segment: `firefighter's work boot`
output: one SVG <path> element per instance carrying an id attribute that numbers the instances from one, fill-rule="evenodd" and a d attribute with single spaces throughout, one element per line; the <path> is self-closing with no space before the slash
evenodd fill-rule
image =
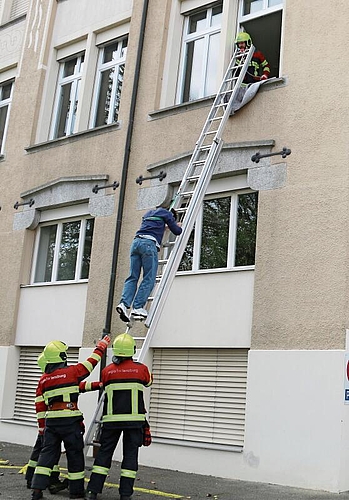
<path id="1" fill-rule="evenodd" d="M 97 493 L 91 491 L 87 491 L 85 495 L 85 500 L 96 500 L 97 498 Z"/>
<path id="2" fill-rule="evenodd" d="M 32 492 L 32 500 L 39 500 L 43 498 L 43 495 L 42 490 L 38 489 L 33 489 Z"/>
<path id="3" fill-rule="evenodd" d="M 56 494 L 61 491 L 68 488 L 69 484 L 69 483 L 68 479 L 63 479 L 65 480 L 61 481 L 58 479 L 56 481 L 51 483 L 48 487 L 48 491 L 49 490 L 51 494 Z"/>

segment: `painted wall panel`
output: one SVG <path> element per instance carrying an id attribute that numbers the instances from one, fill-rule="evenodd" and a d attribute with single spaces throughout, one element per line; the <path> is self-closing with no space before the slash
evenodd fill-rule
<path id="1" fill-rule="evenodd" d="M 58 285 L 53 285 L 21 288 L 16 336 L 16 345 L 45 345 L 49 340 L 58 339 L 64 341 L 70 346 L 81 346 L 85 314 L 87 289 L 87 283 L 78 283 L 80 284 Z"/>

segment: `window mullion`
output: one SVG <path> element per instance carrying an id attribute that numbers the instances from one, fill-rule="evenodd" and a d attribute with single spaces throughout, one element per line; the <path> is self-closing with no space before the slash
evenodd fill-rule
<path id="1" fill-rule="evenodd" d="M 204 63 L 202 67 L 202 80 L 201 91 L 202 95 L 206 95 L 207 74 L 208 66 L 209 49 L 210 35 L 206 35 L 204 41 Z"/>
<path id="2" fill-rule="evenodd" d="M 36 271 L 38 264 L 38 258 L 39 246 L 41 235 L 41 227 L 39 226 L 36 236 L 34 245 L 33 258 L 34 265 L 32 267 L 30 282 L 31 284 L 34 283 L 35 279 Z"/>
<path id="3" fill-rule="evenodd" d="M 236 250 L 237 228 L 237 222 L 238 200 L 238 194 L 233 194 L 231 200 L 231 217 L 230 226 L 229 230 L 231 231 L 231 239 L 229 235 L 229 240 L 231 243 L 229 246 L 229 259 L 231 263 L 231 267 L 235 267 L 235 254 Z"/>
<path id="4" fill-rule="evenodd" d="M 104 49 L 100 51 L 98 61 L 98 75 L 96 79 L 96 84 L 94 93 L 92 110 L 91 117 L 90 127 L 92 128 L 95 126 L 96 116 L 97 118 L 99 91 L 100 93 L 100 88 L 102 77 L 102 73 L 104 69 L 103 62 L 102 64 L 103 59 Z"/>
<path id="5" fill-rule="evenodd" d="M 52 274 L 51 281 L 53 282 L 57 281 L 58 271 L 59 261 L 60 249 L 61 241 L 62 237 L 63 225 L 62 223 L 58 223 L 57 226 L 57 230 L 55 242 L 55 246 L 53 262 L 52 267 Z"/>
<path id="6" fill-rule="evenodd" d="M 79 280 L 81 275 L 82 262 L 84 247 L 86 228 L 86 219 L 82 219 L 81 221 L 80 228 L 79 239 L 77 255 L 76 263 L 75 276 L 75 280 Z"/>
<path id="7" fill-rule="evenodd" d="M 232 268 L 235 264 L 235 258 L 236 238 L 237 216 L 237 195 L 231 195 L 230 217 L 229 228 L 228 245 L 227 268 Z"/>
<path id="8" fill-rule="evenodd" d="M 70 102 L 69 109 L 68 113 L 69 115 L 66 128 L 66 136 L 71 135 L 73 132 L 72 127 L 74 111 L 76 99 L 77 87 L 77 79 L 76 79 L 72 81 L 72 84 L 70 92 Z"/>
<path id="9" fill-rule="evenodd" d="M 195 222 L 194 244 L 193 249 L 193 263 L 192 270 L 195 271 L 199 270 L 200 266 L 201 246 L 202 237 L 203 221 L 203 205 L 202 203 L 199 213 Z"/>
<path id="10" fill-rule="evenodd" d="M 110 99 L 110 104 L 108 114 L 108 118 L 107 123 L 109 124 L 113 122 L 115 102 L 117 87 L 118 78 L 120 66 L 119 64 L 115 65 L 114 66 L 113 81 L 111 94 Z"/>
<path id="11" fill-rule="evenodd" d="M 178 83 L 177 95 L 176 102 L 178 103 L 182 101 L 184 83 L 185 79 L 185 62 L 187 57 L 188 45 L 186 41 L 186 35 L 183 36 L 182 45 L 181 56 L 179 74 L 180 77 Z M 188 30 L 189 19 L 189 15 L 184 20 L 184 24 L 183 33 L 186 34 Z"/>

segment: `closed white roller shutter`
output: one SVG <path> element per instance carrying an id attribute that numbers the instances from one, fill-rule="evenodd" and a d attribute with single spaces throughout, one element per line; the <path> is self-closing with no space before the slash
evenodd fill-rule
<path id="1" fill-rule="evenodd" d="M 43 350 L 43 347 L 21 347 L 19 364 L 14 413 L 14 420 L 18 420 L 28 422 L 36 422 L 35 403 L 34 401 L 38 382 L 42 374 L 40 369 L 37 364 L 37 359 L 39 355 Z M 79 348 L 69 348 L 68 353 L 68 364 L 74 364 L 78 362 L 78 358 Z"/>
<path id="2" fill-rule="evenodd" d="M 166 439 L 210 444 L 243 447 L 244 437 L 248 349 L 154 349 L 153 368 L 154 382 L 151 389 L 149 417 L 153 436 Z"/>
<path id="3" fill-rule="evenodd" d="M 13 1 L 10 14 L 10 20 L 12 20 L 23 15 L 27 13 L 28 8 L 29 4 L 29 0 L 13 0 Z"/>

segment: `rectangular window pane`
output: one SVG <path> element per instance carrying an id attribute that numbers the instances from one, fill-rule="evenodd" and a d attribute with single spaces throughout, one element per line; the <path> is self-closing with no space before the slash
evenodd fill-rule
<path id="1" fill-rule="evenodd" d="M 204 61 L 204 39 L 202 38 L 195 41 L 188 43 L 187 46 L 186 62 L 185 67 L 186 67 L 185 80 L 183 94 L 183 102 L 194 100 L 202 97 L 201 93 L 202 81 L 202 69 Z"/>
<path id="2" fill-rule="evenodd" d="M 115 60 L 117 56 L 118 42 L 115 42 L 105 47 L 103 51 L 103 63 L 109 62 Z"/>
<path id="3" fill-rule="evenodd" d="M 8 106 L 4 106 L 0 108 L 0 151 L 2 151 L 2 149 L 4 137 L 6 122 L 8 110 Z"/>
<path id="4" fill-rule="evenodd" d="M 263 9 L 263 0 L 244 0 L 243 16 L 244 15 L 246 15 L 251 14 Z"/>
<path id="5" fill-rule="evenodd" d="M 210 269 L 227 267 L 227 261 L 229 233 L 231 196 L 227 197 L 203 201 L 203 218 L 202 235 L 200 261 L 200 269 Z"/>
<path id="6" fill-rule="evenodd" d="M 218 5 L 220 6 L 215 7 L 212 9 L 212 13 L 211 26 L 219 26 L 221 25 L 222 15 L 222 5 Z"/>
<path id="7" fill-rule="evenodd" d="M 2 88 L 1 96 L 1 100 L 9 99 L 11 97 L 12 81 L 11 83 L 3 85 Z"/>
<path id="8" fill-rule="evenodd" d="M 181 271 L 191 271 L 193 266 L 194 243 L 194 241 L 195 229 L 193 229 L 190 236 L 180 264 L 178 270 Z"/>
<path id="9" fill-rule="evenodd" d="M 256 231 L 257 225 L 258 192 L 243 194 L 238 196 L 237 232 L 236 237 L 236 243 L 235 266 L 243 266 L 254 265 L 255 261 Z"/>
<path id="10" fill-rule="evenodd" d="M 78 59 L 79 58 L 75 57 L 64 63 L 63 74 L 63 78 L 74 75 L 74 74 L 77 70 L 77 63 Z"/>
<path id="11" fill-rule="evenodd" d="M 281 5 L 283 4 L 283 0 L 268 0 L 268 7 L 272 7 L 277 5 Z"/>
<path id="12" fill-rule="evenodd" d="M 89 275 L 90 261 L 92 245 L 93 232 L 94 228 L 94 219 L 88 219 L 86 222 L 86 226 L 84 246 L 82 260 L 81 274 L 80 279 L 87 279 Z"/>
<path id="13" fill-rule="evenodd" d="M 121 93 L 124 75 L 125 65 L 123 64 L 119 66 L 118 71 L 116 85 L 116 92 L 115 96 L 114 111 L 113 120 L 115 123 L 118 119 L 119 110 L 120 106 Z"/>
<path id="14" fill-rule="evenodd" d="M 79 78 L 76 83 L 75 92 L 73 98 L 73 99 L 72 120 L 68 131 L 67 130 L 68 135 L 73 134 L 74 130 L 78 103 L 79 93 L 81 81 Z"/>
<path id="15" fill-rule="evenodd" d="M 188 32 L 189 34 L 201 31 L 203 31 L 206 26 L 207 12 L 206 10 L 204 11 L 194 15 L 190 16 L 188 26 Z"/>
<path id="16" fill-rule="evenodd" d="M 57 281 L 69 280 L 75 280 L 75 274 L 77 255 L 79 241 L 81 221 L 75 221 L 73 222 L 67 222 L 63 224 L 62 235 L 59 252 L 59 259 Z"/>
<path id="17" fill-rule="evenodd" d="M 58 122 L 58 127 L 56 135 L 57 138 L 62 137 L 67 135 L 67 125 L 71 104 L 71 93 L 72 83 L 70 83 L 61 86 L 60 93 L 59 111 Z"/>
<path id="18" fill-rule="evenodd" d="M 96 119 L 95 126 L 100 126 L 108 123 L 108 119 L 110 106 L 110 102 L 112 90 L 113 82 L 113 75 L 115 71 L 115 67 L 101 73 L 100 87 L 98 101 L 98 106 Z"/>
<path id="19" fill-rule="evenodd" d="M 36 266 L 34 282 L 47 282 L 51 281 L 52 277 L 52 270 L 56 236 L 57 229 L 57 225 L 53 225 L 49 226 L 41 227 L 40 234 L 40 239 Z"/>
<path id="20" fill-rule="evenodd" d="M 209 41 L 208 61 L 207 64 L 206 74 L 205 95 L 210 95 L 216 93 L 217 73 L 217 66 L 219 55 L 220 33 L 210 36 Z"/>

